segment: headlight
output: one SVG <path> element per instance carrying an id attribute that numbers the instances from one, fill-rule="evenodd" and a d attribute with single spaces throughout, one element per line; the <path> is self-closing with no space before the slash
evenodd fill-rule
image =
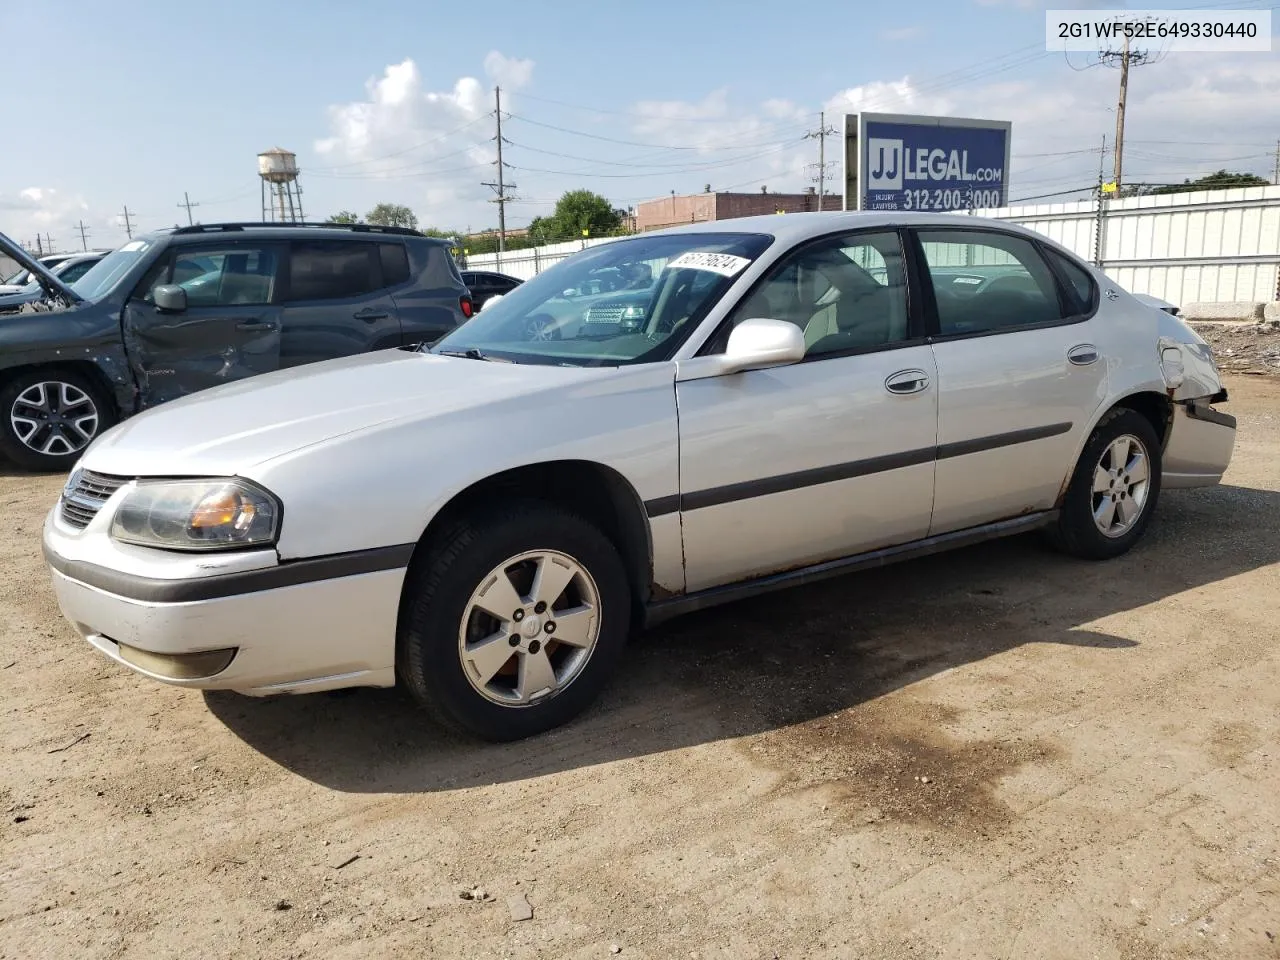
<path id="1" fill-rule="evenodd" d="M 281 511 L 278 502 L 267 492 L 245 481 L 232 479 L 141 482 L 129 493 L 114 514 L 110 532 L 114 540 L 163 549 L 198 551 L 272 545 L 277 537 Z"/>

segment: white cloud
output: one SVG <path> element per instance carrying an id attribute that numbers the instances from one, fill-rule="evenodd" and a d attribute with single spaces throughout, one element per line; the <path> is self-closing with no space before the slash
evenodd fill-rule
<path id="1" fill-rule="evenodd" d="M 525 86 L 531 81 L 535 61 L 529 59 L 508 58 L 498 51 L 491 51 L 485 56 L 484 65 L 487 75 L 501 86 L 513 89 Z"/>
<path id="2" fill-rule="evenodd" d="M 832 115 L 865 111 L 934 114 L 947 114 L 955 111 L 954 101 L 949 97 L 924 91 L 908 76 L 899 80 L 887 81 L 874 81 L 840 91 L 826 102 L 825 110 Z"/>
<path id="3" fill-rule="evenodd" d="M 410 205 L 425 225 L 455 225 L 488 191 L 480 183 L 493 174 L 492 86 L 470 75 L 457 79 L 449 90 L 427 90 L 416 62 L 409 58 L 385 68 L 381 76 L 368 79 L 364 99 L 329 106 L 329 135 L 315 141 L 314 148 L 320 163 L 310 169 L 304 168 L 302 178 L 310 194 L 334 197 L 331 206 L 365 209 L 377 198 Z M 505 95 L 529 84 L 535 66 L 532 60 L 510 58 L 494 50 L 484 60 L 486 80 L 502 85 Z M 510 102 L 504 94 L 504 113 Z"/>
<path id="4" fill-rule="evenodd" d="M 112 247 L 124 236 L 112 217 L 96 213 L 81 195 L 67 193 L 59 189 L 46 186 L 33 186 L 22 189 L 11 195 L 0 193 L 0 210 L 6 235 L 15 242 L 35 247 L 35 237 L 40 235 L 42 249 L 51 235 L 54 251 L 82 250 L 82 241 L 77 228 L 81 222 L 85 224 L 88 248 Z"/>

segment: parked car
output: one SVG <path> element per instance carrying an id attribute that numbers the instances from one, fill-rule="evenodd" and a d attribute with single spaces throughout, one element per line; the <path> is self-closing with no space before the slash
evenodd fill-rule
<path id="1" fill-rule="evenodd" d="M 107 255 L 104 251 L 69 256 L 61 260 L 50 269 L 50 273 L 61 280 L 65 284 L 72 284 Z M 39 280 L 31 280 L 24 286 L 19 288 L 17 292 L 0 294 L 0 314 L 18 312 L 23 305 L 40 300 L 45 296 L 45 292 Z"/>
<path id="2" fill-rule="evenodd" d="M 524 281 L 500 273 L 488 271 L 463 270 L 461 276 L 470 291 L 477 311 L 481 309 L 491 296 L 508 294 Z"/>
<path id="3" fill-rule="evenodd" d="M 21 292 L 24 287 L 32 281 L 33 277 L 31 270 L 26 265 L 0 280 L 0 294 L 9 294 Z M 71 257 L 72 253 L 62 253 L 42 256 L 38 258 L 38 262 L 47 269 L 52 270 L 59 264 Z"/>
<path id="4" fill-rule="evenodd" d="M 436 339 L 463 323 L 472 313 L 472 300 L 444 243 L 407 229 L 361 225 L 270 225 L 253 223 L 199 225 L 160 231 L 135 238 L 109 254 L 71 285 L 50 274 L 8 239 L 0 237 L 0 247 L 39 277 L 44 294 L 15 316 L 0 317 L 0 452 L 24 467 L 67 471 L 95 436 L 121 418 L 205 388 L 284 367 Z"/>
<path id="5" fill-rule="evenodd" d="M 1212 406 L 1226 399 L 1209 346 L 1178 318 L 1147 308 L 1067 250 L 1022 227 L 961 216 L 869 212 L 749 218 L 644 234 L 582 251 L 520 286 L 435 345 L 340 359 L 220 387 L 143 414 L 99 437 L 80 460 L 44 524 L 44 547 L 62 612 L 105 655 L 157 681 L 257 695 L 403 683 L 438 719 L 487 739 L 512 740 L 560 725 L 583 710 L 613 673 L 631 627 L 765 591 L 1006 535 L 1042 529 L 1065 552 L 1091 560 L 1121 556 L 1145 534 L 1162 489 L 1217 484 L 1233 453 L 1235 420 Z M 653 301 L 640 330 L 582 323 L 571 337 L 529 339 L 528 320 L 602 270 L 645 263 L 655 270 Z M 974 297 L 949 292 L 947 264 L 1006 262 L 1005 278 Z"/>

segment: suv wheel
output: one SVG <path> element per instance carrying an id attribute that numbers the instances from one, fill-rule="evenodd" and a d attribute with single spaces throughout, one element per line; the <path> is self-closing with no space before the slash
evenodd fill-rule
<path id="1" fill-rule="evenodd" d="M 21 467 L 34 470 L 55 472 L 69 470 L 90 442 L 114 422 L 114 409 L 100 389 L 87 378 L 75 372 L 56 369 L 35 369 L 13 378 L 0 387 L 0 451 Z"/>
<path id="2" fill-rule="evenodd" d="M 622 652 L 629 628 L 631 600 L 624 568 L 614 547 L 598 529 L 576 515 L 545 503 L 528 503 L 470 517 L 447 533 L 422 563 L 415 566 L 406 585 L 398 668 L 401 680 L 438 721 L 484 739 L 498 741 L 518 740 L 563 724 L 584 710 L 601 691 Z"/>
<path id="3" fill-rule="evenodd" d="M 1103 417 L 1086 443 L 1067 490 L 1057 524 L 1049 530 L 1050 539 L 1063 551 L 1087 559 L 1106 559 L 1126 553 L 1142 536 L 1156 507 L 1161 485 L 1161 460 L 1160 443 L 1150 422 L 1141 414 L 1125 408 L 1117 408 Z"/>

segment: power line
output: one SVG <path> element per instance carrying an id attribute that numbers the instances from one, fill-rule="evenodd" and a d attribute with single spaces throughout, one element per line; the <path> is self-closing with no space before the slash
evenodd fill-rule
<path id="1" fill-rule="evenodd" d="M 818 212 L 823 210 L 823 199 L 825 192 L 825 184 L 827 164 L 825 160 L 825 140 L 828 135 L 832 135 L 836 133 L 835 129 L 826 125 L 825 118 L 825 112 L 820 112 L 818 130 L 805 133 L 805 139 L 817 139 L 819 143 L 819 160 L 817 166 L 817 174 L 814 178 L 818 184 Z"/>
<path id="2" fill-rule="evenodd" d="M 193 220 L 191 211 L 193 207 L 197 207 L 201 204 L 197 202 L 194 203 L 190 201 L 188 193 L 184 190 L 184 202 L 176 205 L 180 208 L 185 207 L 187 213 L 189 225 L 193 225 Z"/>
<path id="3" fill-rule="evenodd" d="M 482 185 L 492 187 L 498 196 L 490 201 L 498 204 L 499 224 L 498 253 L 505 252 L 506 230 L 505 220 L 506 214 L 506 204 L 513 198 L 508 195 L 507 190 L 516 188 L 516 184 L 506 184 L 504 178 L 505 174 L 502 149 L 503 145 L 500 87 L 495 85 L 495 107 L 496 133 L 497 157 L 496 161 L 497 177 L 496 182 L 483 182 Z"/>

